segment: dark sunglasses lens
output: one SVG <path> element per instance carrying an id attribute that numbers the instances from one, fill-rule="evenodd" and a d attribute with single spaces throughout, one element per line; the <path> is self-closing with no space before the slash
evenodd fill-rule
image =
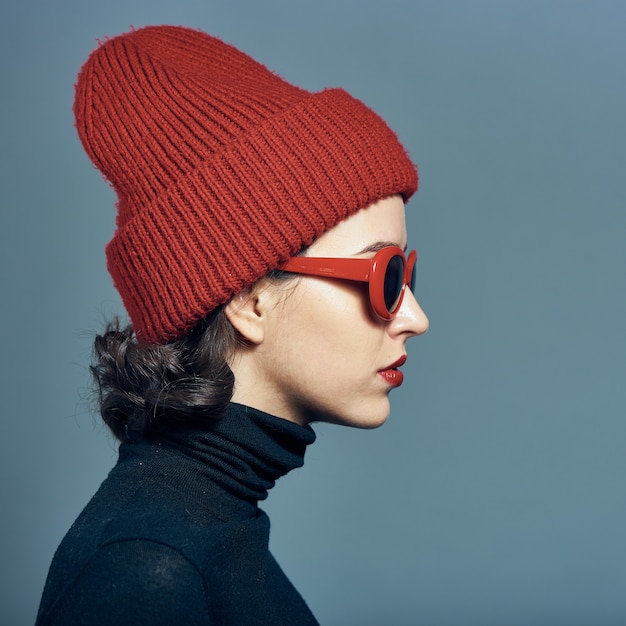
<path id="1" fill-rule="evenodd" d="M 411 272 L 411 276 L 409 284 L 409 289 L 410 287 L 411 292 L 415 294 L 415 290 L 416 270 L 416 264 L 414 264 Z"/>
<path id="2" fill-rule="evenodd" d="M 397 305 L 400 295 L 402 291 L 404 275 L 404 262 L 401 256 L 395 255 L 390 260 L 386 269 L 384 284 L 384 297 L 385 305 L 390 313 L 393 313 Z"/>

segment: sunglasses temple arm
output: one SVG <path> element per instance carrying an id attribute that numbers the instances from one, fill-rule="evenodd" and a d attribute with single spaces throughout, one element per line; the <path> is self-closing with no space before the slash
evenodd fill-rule
<path id="1" fill-rule="evenodd" d="M 323 277 L 336 278 L 366 282 L 368 281 L 371 268 L 371 259 L 329 259 L 314 257 L 294 257 L 279 269 L 288 272 Z"/>

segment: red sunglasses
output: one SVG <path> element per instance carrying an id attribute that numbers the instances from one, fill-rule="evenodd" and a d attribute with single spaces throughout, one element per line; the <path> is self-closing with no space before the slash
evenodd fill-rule
<path id="1" fill-rule="evenodd" d="M 406 287 L 413 291 L 415 278 L 416 249 L 410 252 L 407 258 L 399 246 L 386 246 L 378 251 L 372 259 L 345 258 L 327 258 L 296 256 L 279 268 L 285 272 L 331 278 L 367 282 L 369 286 L 369 299 L 372 310 L 379 319 L 386 321 L 394 319 L 401 305 Z"/>

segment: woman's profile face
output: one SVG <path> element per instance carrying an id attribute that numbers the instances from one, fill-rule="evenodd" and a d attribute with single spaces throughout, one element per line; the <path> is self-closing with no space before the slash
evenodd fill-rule
<path id="1" fill-rule="evenodd" d="M 268 315 L 263 340 L 249 356 L 254 362 L 235 372 L 236 378 L 234 401 L 246 403 L 273 414 L 302 424 L 318 420 L 364 428 L 378 427 L 387 419 L 390 409 L 388 395 L 401 378 L 389 373 L 389 368 L 407 353 L 406 340 L 427 331 L 428 320 L 408 288 L 395 319 L 386 322 L 377 319 L 370 310 L 366 283 L 307 276 L 298 276 L 292 289 L 285 290 L 285 286 L 267 287 L 282 290 L 282 297 Z M 359 211 L 324 234 L 307 249 L 306 257 L 370 258 L 384 245 L 395 245 L 404 249 L 407 244 L 404 203 L 399 196 L 392 196 Z"/>

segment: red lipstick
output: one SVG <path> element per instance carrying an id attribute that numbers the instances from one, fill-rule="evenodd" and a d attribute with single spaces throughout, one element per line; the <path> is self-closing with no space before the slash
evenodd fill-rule
<path id="1" fill-rule="evenodd" d="M 402 384 L 404 377 L 403 373 L 398 368 L 402 366 L 407 360 L 407 356 L 403 355 L 393 363 L 384 369 L 378 372 L 389 385 L 393 387 L 398 387 Z"/>

